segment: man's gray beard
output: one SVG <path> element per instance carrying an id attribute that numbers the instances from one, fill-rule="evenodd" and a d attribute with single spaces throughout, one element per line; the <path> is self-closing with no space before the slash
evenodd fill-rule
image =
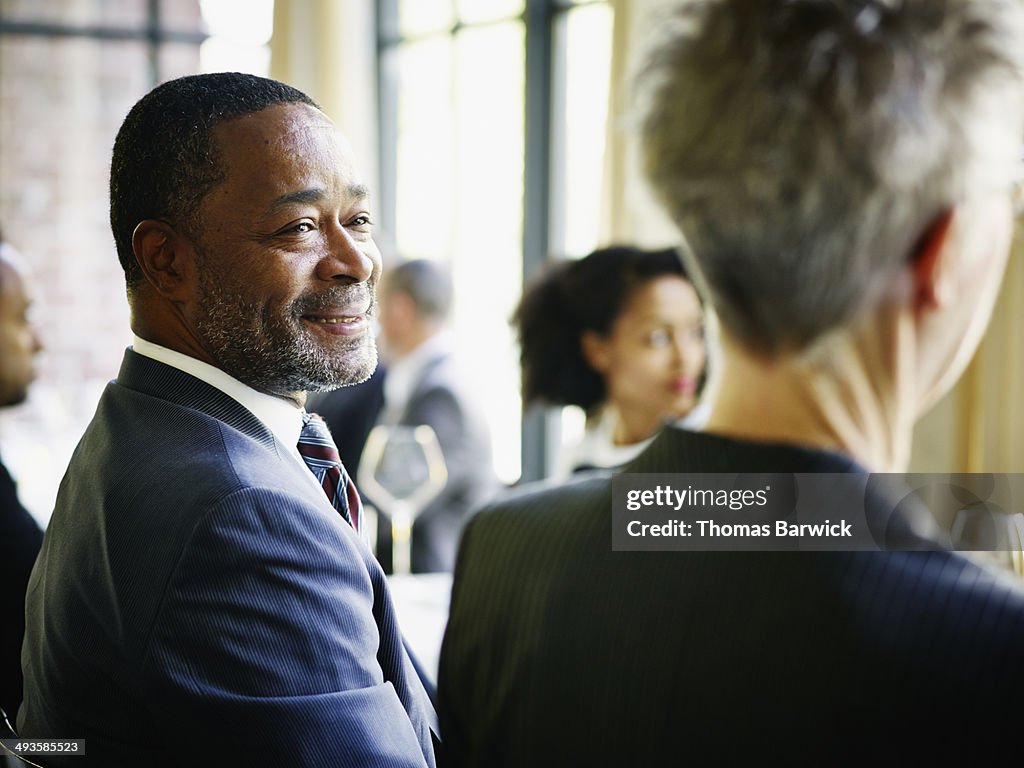
<path id="1" fill-rule="evenodd" d="M 268 308 L 248 302 L 218 283 L 207 271 L 200 279 L 200 297 L 203 313 L 196 323 L 196 330 L 202 343 L 221 369 L 243 383 L 259 391 L 279 395 L 308 391 L 326 391 L 365 381 L 377 366 L 377 349 L 371 332 L 352 338 L 340 337 L 337 351 L 332 355 L 314 340 L 300 318 L 307 310 L 348 303 L 338 299 L 339 295 L 354 290 L 351 286 L 339 287 L 327 294 L 330 298 L 298 300 L 287 308 L 283 317 L 272 317 Z"/>

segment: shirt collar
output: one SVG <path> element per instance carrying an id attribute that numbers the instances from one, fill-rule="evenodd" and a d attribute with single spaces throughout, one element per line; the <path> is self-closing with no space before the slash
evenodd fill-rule
<path id="1" fill-rule="evenodd" d="M 449 349 L 449 342 L 447 334 L 442 332 L 430 337 L 408 354 L 393 362 L 389 361 L 384 382 L 384 394 L 387 408 L 394 411 L 403 410 L 421 378 L 424 370 L 431 361 L 447 353 Z"/>
<path id="2" fill-rule="evenodd" d="M 182 371 L 209 384 L 235 400 L 263 422 L 279 441 L 291 451 L 297 451 L 296 446 L 302 429 L 303 409 L 292 401 L 259 392 L 239 381 L 222 370 L 192 357 L 148 341 L 135 335 L 132 349 L 137 353 Z"/>

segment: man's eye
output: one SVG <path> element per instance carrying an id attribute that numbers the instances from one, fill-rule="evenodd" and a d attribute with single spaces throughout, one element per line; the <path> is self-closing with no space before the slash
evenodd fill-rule
<path id="1" fill-rule="evenodd" d="M 349 222 L 349 226 L 360 227 L 370 227 L 373 223 L 368 214 L 360 214 L 354 218 Z"/>
<path id="2" fill-rule="evenodd" d="M 304 233 L 308 232 L 313 231 L 314 227 L 310 222 L 301 222 L 286 230 L 289 232 L 300 233 Z"/>

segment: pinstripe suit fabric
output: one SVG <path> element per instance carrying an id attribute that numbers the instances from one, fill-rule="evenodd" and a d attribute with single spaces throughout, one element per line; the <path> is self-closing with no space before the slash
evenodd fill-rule
<path id="1" fill-rule="evenodd" d="M 61 484 L 55 512 L 29 587 L 24 667 L 28 682 L 19 724 L 24 737 L 86 737 L 88 758 L 69 761 L 76 766 L 250 765 L 299 766 L 421 766 L 433 763 L 429 723 L 433 712 L 404 650 L 383 573 L 355 534 L 262 423 L 232 399 L 188 374 L 128 351 L 117 381 L 110 384 Z"/>
<path id="2" fill-rule="evenodd" d="M 920 551 L 875 553 L 612 553 L 610 480 L 599 474 L 562 487 L 534 489 L 485 508 L 471 521 L 461 544 L 440 668 L 439 711 L 451 766 L 655 766 L 783 759 L 792 764 L 844 764 L 998 753 L 1015 747 L 1024 717 L 1024 597 L 1016 585 L 922 539 L 902 542 Z M 626 471 L 638 472 L 852 472 L 859 468 L 843 457 L 786 446 L 756 445 L 668 428 Z M 880 510 L 892 510 L 891 500 L 874 499 Z"/>

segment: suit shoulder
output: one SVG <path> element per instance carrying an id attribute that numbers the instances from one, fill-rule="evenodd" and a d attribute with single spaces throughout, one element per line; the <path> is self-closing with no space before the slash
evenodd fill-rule
<path id="1" fill-rule="evenodd" d="M 515 545 L 530 548 L 535 540 L 577 538 L 610 529 L 611 487 L 610 473 L 593 473 L 564 483 L 544 482 L 530 484 L 513 490 L 481 508 L 471 520 L 464 538 L 465 544 L 482 545 L 486 542 L 495 542 L 503 549 Z"/>
<path id="2" fill-rule="evenodd" d="M 850 593 L 861 591 L 865 582 L 874 585 L 875 592 L 887 595 L 890 600 L 903 600 L 918 613 L 955 626 L 959 624 L 962 610 L 994 611 L 1001 616 L 999 626 L 1006 630 L 1012 625 L 1024 633 L 1024 587 L 1008 573 L 985 566 L 963 553 L 941 549 L 930 552 L 894 552 L 849 554 L 843 572 L 842 587 Z M 882 622 L 892 609 L 875 604 L 868 606 L 871 616 Z"/>
<path id="3" fill-rule="evenodd" d="M 547 517 L 554 511 L 583 505 L 591 506 L 602 501 L 609 501 L 611 490 L 611 471 L 606 471 L 585 472 L 562 481 L 548 480 L 530 483 L 511 489 L 481 509 L 480 516 L 487 517 L 515 516 L 545 513 Z"/>
<path id="4" fill-rule="evenodd" d="M 242 431 L 204 412 L 114 385 L 105 392 L 96 414 L 74 454 L 59 492 L 51 526 L 67 526 L 71 540 L 80 541 L 82 526 L 87 520 L 92 529 L 106 530 L 115 541 L 131 542 L 157 533 L 167 543 L 186 539 L 192 527 L 211 511 L 224 517 L 245 497 L 235 495 L 246 489 L 268 489 L 278 494 L 275 503 L 295 508 L 302 506 L 306 495 L 299 463 L 279 454 L 272 437 Z"/>

